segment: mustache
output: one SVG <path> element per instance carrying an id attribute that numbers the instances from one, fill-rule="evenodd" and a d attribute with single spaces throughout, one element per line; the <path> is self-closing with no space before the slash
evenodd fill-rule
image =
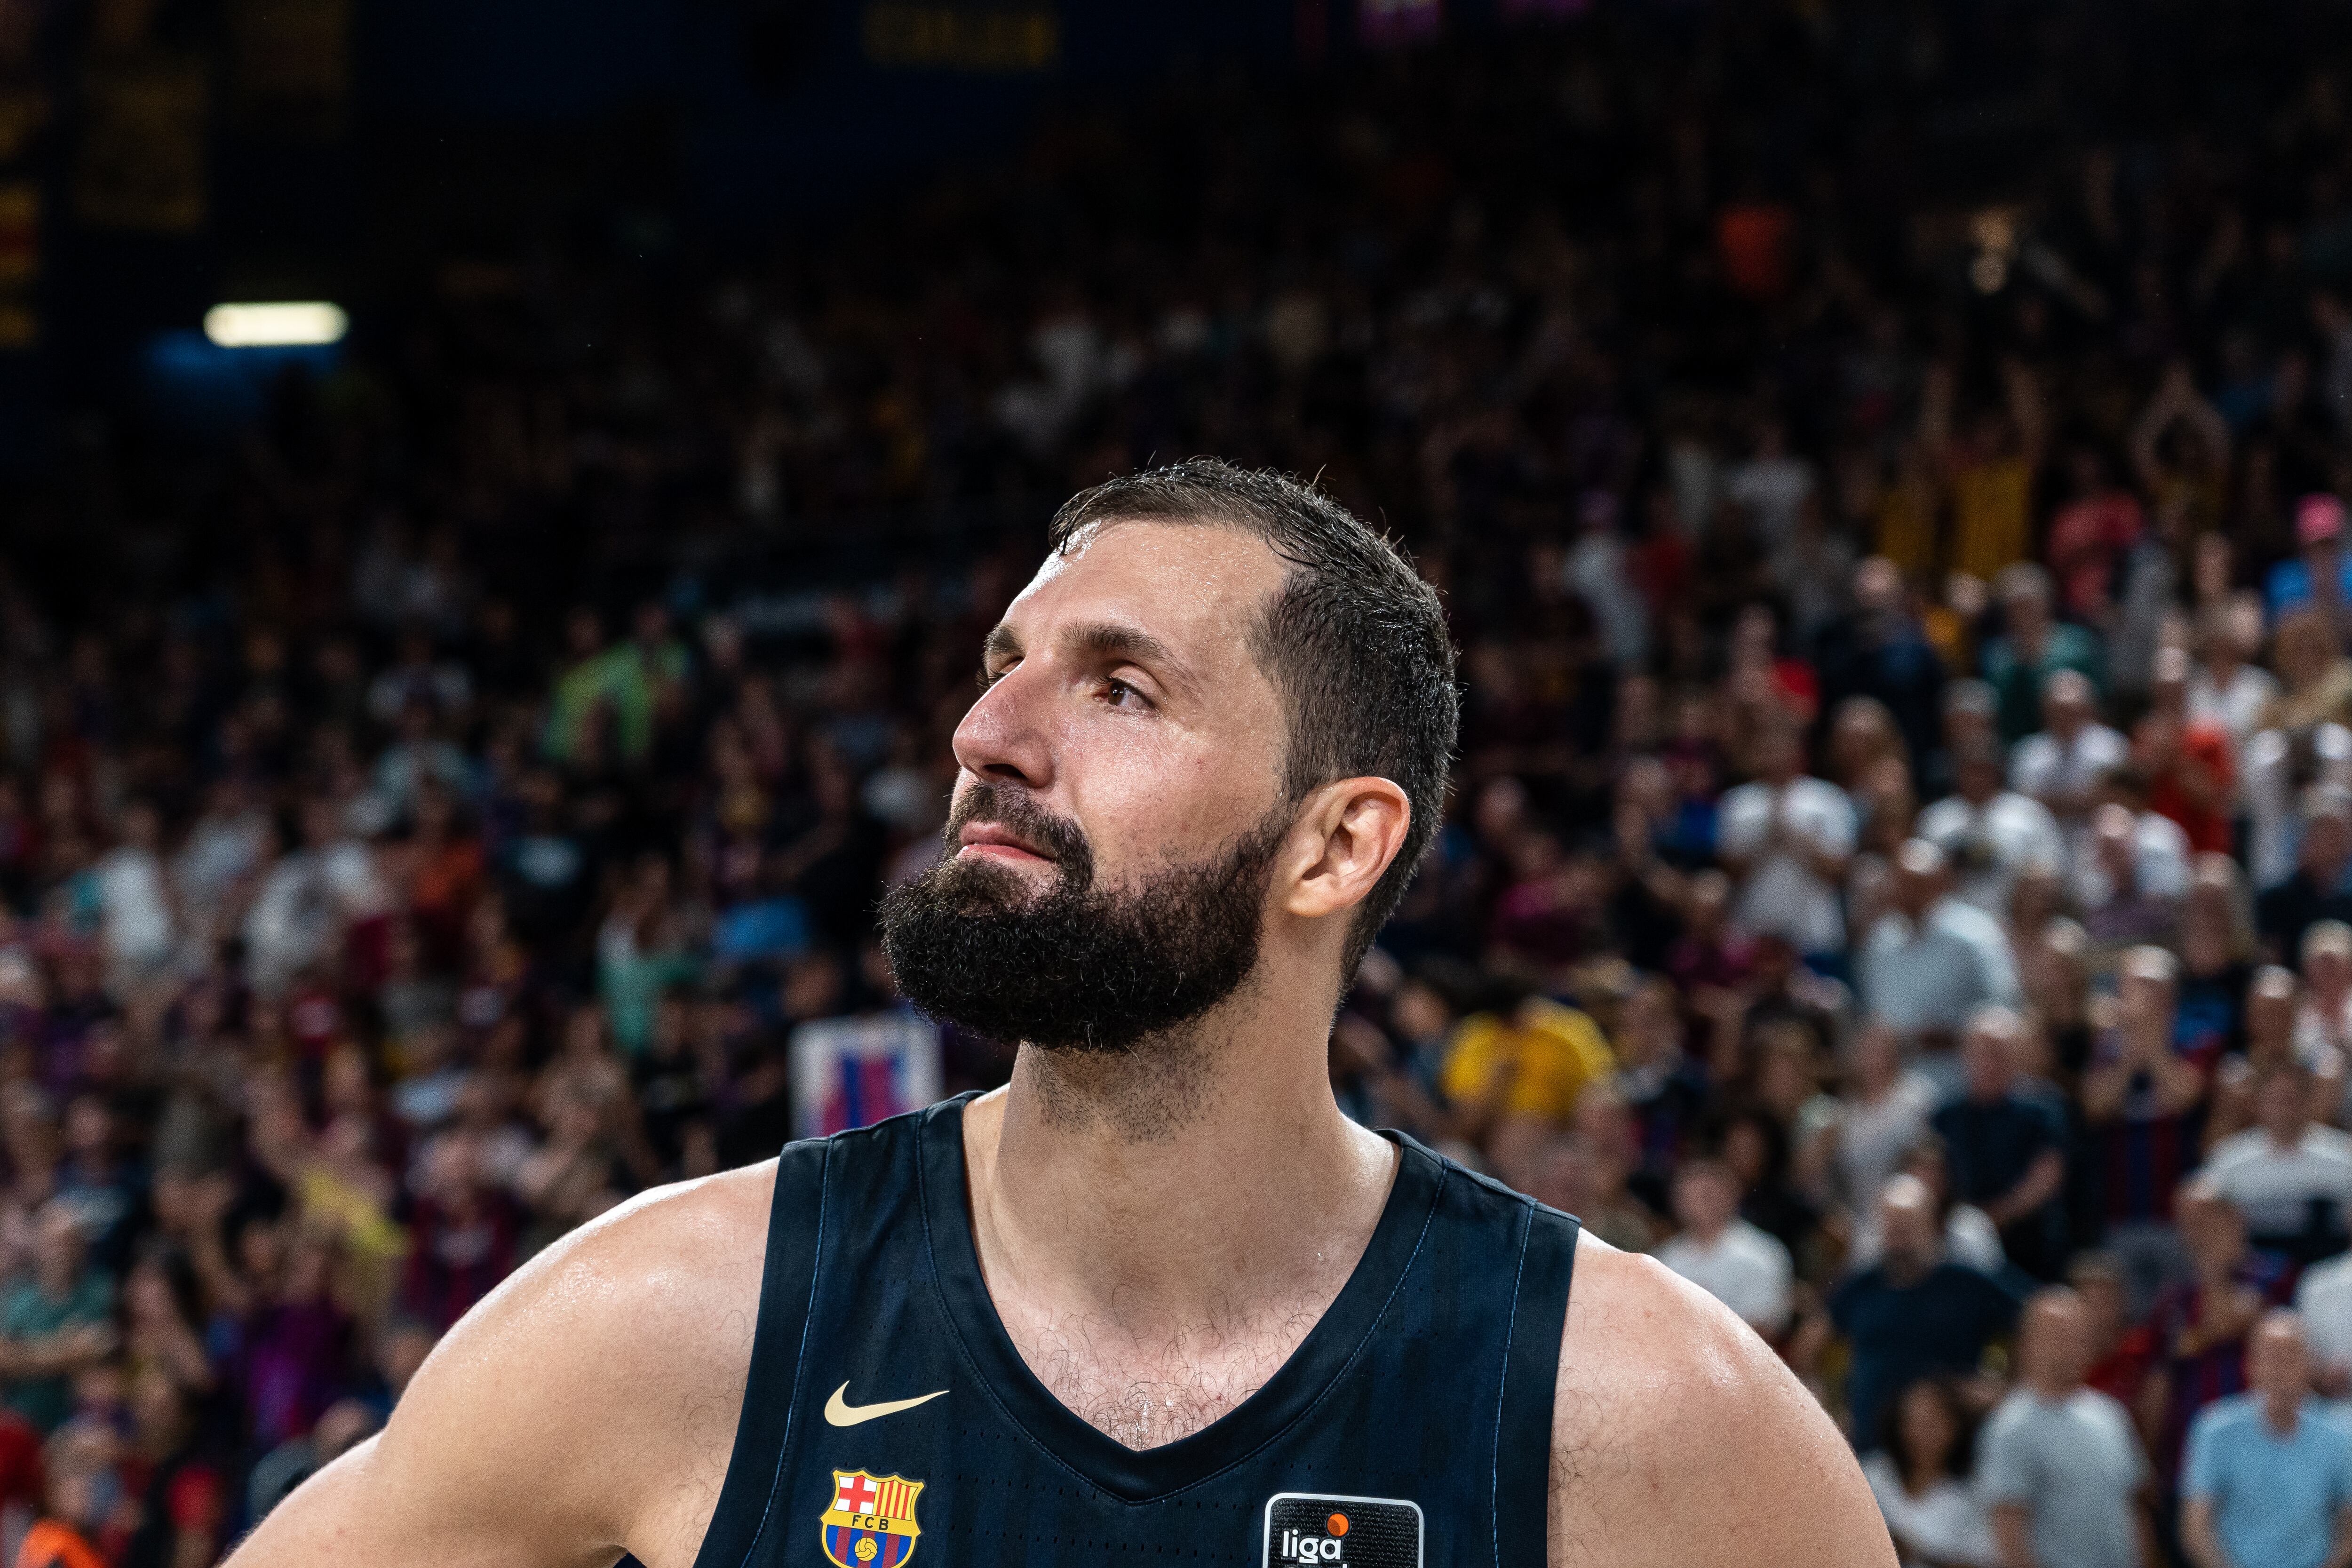
<path id="1" fill-rule="evenodd" d="M 959 848 L 961 829 L 976 822 L 1001 826 L 1062 865 L 1066 874 L 1082 879 L 1091 868 L 1091 845 L 1081 828 L 1074 822 L 1045 811 L 1028 794 L 1005 785 L 983 782 L 973 786 L 956 800 L 944 831 L 945 852 L 952 858 Z"/>

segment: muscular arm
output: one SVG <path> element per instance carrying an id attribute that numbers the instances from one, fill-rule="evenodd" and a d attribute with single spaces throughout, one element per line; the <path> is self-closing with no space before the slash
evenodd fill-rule
<path id="1" fill-rule="evenodd" d="M 1561 1357 L 1555 1416 L 1549 1563 L 1557 1568 L 1891 1568 L 1895 1560 L 1886 1528 L 1850 1449 L 1818 1405 L 1769 1348 L 1723 1306 L 1648 1258 L 1620 1252 L 1587 1235 L 1580 1239 Z"/>
<path id="2" fill-rule="evenodd" d="M 383 1431 L 324 1468 L 274 1510 L 229 1560 L 233 1568 L 603 1568 L 628 1549 L 652 1568 L 689 1568 L 718 1499 L 741 1406 L 759 1289 L 773 1162 L 649 1193 L 572 1233 L 526 1265 L 468 1313 L 430 1354 Z"/>

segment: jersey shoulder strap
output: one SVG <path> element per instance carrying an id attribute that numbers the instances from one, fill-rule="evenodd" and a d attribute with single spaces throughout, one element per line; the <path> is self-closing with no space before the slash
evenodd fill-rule
<path id="1" fill-rule="evenodd" d="M 735 1568 L 748 1560 L 765 1525 L 795 1410 L 802 1406 L 800 1378 L 804 1330 L 810 1317 L 835 1146 L 830 1140 L 788 1143 L 777 1159 L 751 1355 L 739 1426 L 720 1493 L 696 1560 L 696 1568 Z"/>
<path id="2" fill-rule="evenodd" d="M 1540 1563 L 1547 1560 L 1555 1408 L 1569 1296 L 1580 1224 L 1577 1219 L 1518 1194 L 1483 1175 L 1465 1172 L 1472 1181 L 1520 1209 L 1516 1279 L 1511 1296 L 1503 1384 L 1491 1449 L 1490 1483 L 1496 1563 Z"/>

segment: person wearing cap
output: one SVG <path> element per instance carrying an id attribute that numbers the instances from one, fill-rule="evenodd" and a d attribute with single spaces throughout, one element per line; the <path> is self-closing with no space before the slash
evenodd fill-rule
<path id="1" fill-rule="evenodd" d="M 2273 567 L 2266 583 L 2266 601 L 2273 620 L 2305 604 L 2325 603 L 2341 644 L 2352 629 L 2352 558 L 2342 549 L 2347 512 L 2343 502 L 2333 494 L 2318 493 L 2305 497 L 2296 507 L 2295 526 L 2298 555 Z"/>

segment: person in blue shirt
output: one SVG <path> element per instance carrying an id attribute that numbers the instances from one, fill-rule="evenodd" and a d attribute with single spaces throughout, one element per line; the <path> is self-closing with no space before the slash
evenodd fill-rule
<path id="1" fill-rule="evenodd" d="M 2346 622 L 2347 606 L 2352 606 L 2352 556 L 2342 549 L 2347 508 L 2336 496 L 2322 493 L 2304 497 L 2296 510 L 2297 555 L 2273 567 L 2264 587 L 2269 616 L 2273 624 L 2285 613 L 2323 596 L 2333 619 L 2340 628 Z"/>
<path id="2" fill-rule="evenodd" d="M 2344 1568 L 2352 1563 L 2352 1435 L 2331 1420 L 2311 1392 L 2309 1358 L 2300 1316 L 2282 1308 L 2263 1317 L 2247 1349 L 2250 1391 L 2217 1401 L 2200 1413 L 2189 1429 L 2182 1483 L 2181 1542 L 2197 1568 Z"/>

